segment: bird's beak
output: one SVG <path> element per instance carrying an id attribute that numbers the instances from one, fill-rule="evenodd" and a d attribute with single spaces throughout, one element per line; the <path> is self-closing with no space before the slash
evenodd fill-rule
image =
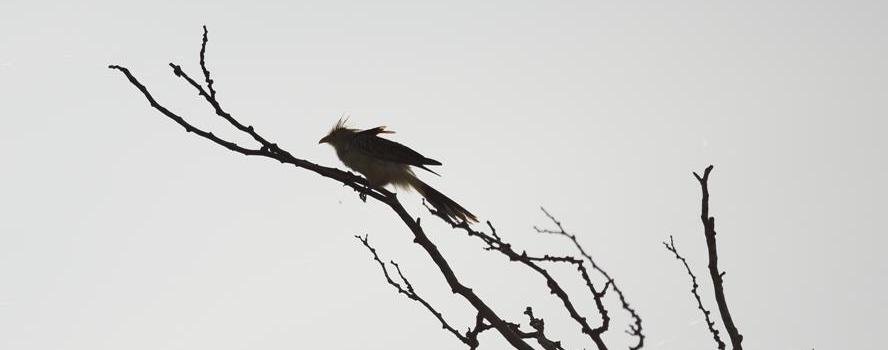
<path id="1" fill-rule="evenodd" d="M 327 143 L 329 141 L 327 136 L 326 136 L 322 138 L 321 138 L 318 143 L 318 144 Z"/>

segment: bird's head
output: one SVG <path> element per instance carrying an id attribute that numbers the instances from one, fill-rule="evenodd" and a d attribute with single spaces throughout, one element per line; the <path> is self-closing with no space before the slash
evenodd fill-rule
<path id="1" fill-rule="evenodd" d="M 319 140 L 319 144 L 327 143 L 335 147 L 341 146 L 348 142 L 351 136 L 355 134 L 356 130 L 345 127 L 348 119 L 347 116 L 345 119 L 341 118 L 333 127 L 328 134 Z"/>

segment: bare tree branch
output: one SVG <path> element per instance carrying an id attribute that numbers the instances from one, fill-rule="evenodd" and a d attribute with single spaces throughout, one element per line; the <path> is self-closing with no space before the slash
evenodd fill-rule
<path id="1" fill-rule="evenodd" d="M 469 330 L 465 336 L 448 324 L 441 312 L 437 311 L 434 307 L 423 298 L 416 293 L 412 285 L 403 274 L 398 264 L 393 260 L 389 262 L 395 267 L 399 277 L 405 286 L 402 285 L 392 279 L 385 264 L 378 255 L 376 249 L 369 244 L 367 236 L 362 237 L 358 235 L 354 235 L 371 253 L 373 258 L 379 265 L 388 283 L 392 286 L 400 293 L 421 304 L 441 322 L 443 328 L 454 335 L 458 339 L 462 342 L 469 345 L 471 349 L 477 348 L 477 335 L 484 330 L 483 318 L 479 318 L 480 326 L 476 326 L 475 331 Z"/>
<path id="2" fill-rule="evenodd" d="M 676 259 L 683 263 L 687 273 L 691 277 L 692 285 L 691 293 L 695 297 L 698 308 L 703 314 L 709 331 L 712 335 L 717 345 L 718 349 L 723 350 L 725 349 L 725 344 L 721 339 L 719 335 L 719 331 L 715 328 L 715 324 L 710 317 L 711 312 L 705 308 L 702 302 L 701 297 L 698 292 L 698 285 L 696 276 L 695 276 L 685 258 L 679 254 L 676 247 L 672 236 L 670 234 L 670 238 L 669 242 L 662 242 L 666 249 L 673 253 Z"/>
<path id="3" fill-rule="evenodd" d="M 204 24 L 203 29 L 203 38 L 200 52 L 199 56 L 200 56 L 199 62 L 206 81 L 207 87 L 210 93 L 210 97 L 214 99 L 216 98 L 216 92 L 213 87 L 213 80 L 211 79 L 209 70 L 206 67 L 205 58 L 207 42 L 208 42 L 208 31 L 206 26 Z"/>
<path id="4" fill-rule="evenodd" d="M 512 248 L 510 244 L 501 239 L 489 220 L 487 224 L 490 230 L 490 234 L 473 229 L 465 222 L 456 223 L 440 213 L 433 208 L 426 205 L 427 210 L 436 216 L 449 223 L 455 228 L 462 229 L 471 237 L 479 238 L 486 245 L 485 249 L 499 252 L 509 258 L 510 261 L 518 262 L 526 266 L 544 278 L 551 293 L 560 300 L 570 316 L 580 326 L 582 333 L 586 334 L 596 345 L 599 350 L 606 350 L 607 346 L 601 337 L 604 332 L 608 330 L 610 318 L 602 300 L 610 284 L 610 280 L 600 292 L 595 289 L 582 260 L 571 257 L 555 257 L 547 255 L 540 257 L 529 256 L 524 250 L 520 254 Z M 592 328 L 585 317 L 581 315 L 567 293 L 550 273 L 536 262 L 570 263 L 576 266 L 594 299 L 597 310 L 601 316 L 602 322 L 600 326 Z"/>
<path id="5" fill-rule="evenodd" d="M 715 221 L 714 217 L 709 215 L 709 203 L 708 178 L 714 166 L 711 165 L 706 168 L 702 177 L 695 172 L 694 175 L 700 184 L 702 193 L 701 206 L 701 217 L 704 227 L 704 233 L 706 240 L 708 250 L 709 262 L 708 267 L 710 276 L 713 282 L 713 285 L 715 297 L 723 323 L 731 341 L 733 350 L 742 350 L 742 344 L 743 337 L 739 332 L 731 316 L 725 296 L 724 291 L 724 272 L 720 272 L 718 266 L 718 257 L 716 240 Z"/>
<path id="6" fill-rule="evenodd" d="M 412 285 L 403 274 L 398 263 L 389 261 L 394 266 L 403 286 L 392 278 L 386 266 L 378 255 L 375 248 L 369 244 L 367 236 L 362 237 L 357 235 L 355 236 L 371 253 L 373 258 L 379 265 L 387 282 L 391 285 L 400 293 L 405 295 L 409 298 L 420 303 L 442 323 L 442 327 L 468 346 L 471 350 L 475 350 L 479 346 L 478 335 L 484 331 L 493 327 L 489 324 L 484 322 L 483 316 L 479 313 L 476 317 L 476 322 L 473 328 L 469 329 L 464 335 L 448 324 L 441 313 L 432 307 L 429 303 L 416 293 Z M 527 332 L 520 330 L 520 326 L 516 324 L 509 324 L 522 338 L 535 339 L 545 350 L 564 350 L 560 341 L 551 340 L 545 335 L 544 326 L 544 320 L 533 315 L 532 308 L 528 306 L 524 313 L 530 320 L 530 325 L 535 331 Z M 535 261 L 558 261 L 570 258 L 561 258 L 546 257 L 542 258 L 529 258 Z M 604 294 L 603 290 L 600 294 Z"/>
<path id="7" fill-rule="evenodd" d="M 434 262 L 444 276 L 453 293 L 460 295 L 468 302 L 515 348 L 525 350 L 533 349 L 517 332 L 513 324 L 506 322 L 470 288 L 461 283 L 447 261 L 425 233 L 418 220 L 410 215 L 393 193 L 383 188 L 370 187 L 364 178 L 336 168 L 322 166 L 294 156 L 281 148 L 275 143 L 269 141 L 257 133 L 252 126 L 243 125 L 223 109 L 215 97 L 215 91 L 208 92 L 182 70 L 180 66 L 170 63 L 175 75 L 184 79 L 197 90 L 200 95 L 211 105 L 217 114 L 239 130 L 249 135 L 262 146 L 258 150 L 240 146 L 196 127 L 158 103 L 143 84 L 138 81 L 127 68 L 117 65 L 112 65 L 108 68 L 120 71 L 144 96 L 154 108 L 191 132 L 233 151 L 246 155 L 266 157 L 314 172 L 320 175 L 337 181 L 355 190 L 364 198 L 368 196 L 388 206 L 412 232 L 414 237 L 413 241 L 421 246 Z M 204 60 L 201 60 L 201 68 L 208 83 L 212 83 Z M 204 36 L 201 51 L 203 58 L 207 41 Z"/>
<path id="8" fill-rule="evenodd" d="M 541 207 L 541 211 L 554 223 L 558 230 L 548 229 L 542 229 L 536 226 L 532 227 L 539 233 L 544 233 L 556 235 L 568 238 L 573 243 L 575 247 L 586 260 L 589 261 L 593 269 L 605 277 L 620 300 L 622 308 L 629 314 L 633 321 L 626 333 L 637 338 L 637 343 L 629 347 L 632 350 L 637 350 L 643 347 L 645 337 L 643 333 L 642 320 L 636 311 L 627 301 L 622 291 L 618 286 L 613 278 L 602 268 L 595 261 L 586 251 L 578 241 L 576 235 L 568 233 L 564 228 L 561 222 L 548 212 L 545 208 Z"/>

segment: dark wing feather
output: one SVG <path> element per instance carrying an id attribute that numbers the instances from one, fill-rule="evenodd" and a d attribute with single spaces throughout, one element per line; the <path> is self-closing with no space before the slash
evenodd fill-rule
<path id="1" fill-rule="evenodd" d="M 358 150 L 370 156 L 384 160 L 419 167 L 436 174 L 438 174 L 425 167 L 425 165 L 442 165 L 438 161 L 423 156 L 417 152 L 406 146 L 396 142 L 376 136 L 379 133 L 385 132 L 383 126 L 378 128 L 370 129 L 356 133 L 352 141 L 352 145 L 353 149 Z"/>

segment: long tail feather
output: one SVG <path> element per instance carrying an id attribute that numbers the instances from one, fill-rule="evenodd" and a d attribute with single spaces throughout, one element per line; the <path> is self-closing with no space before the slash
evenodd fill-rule
<path id="1" fill-rule="evenodd" d="M 418 192 L 442 215 L 454 221 L 466 221 L 472 223 L 478 223 L 477 219 L 472 213 L 442 193 L 415 177 L 412 177 L 410 183 L 414 189 Z"/>

